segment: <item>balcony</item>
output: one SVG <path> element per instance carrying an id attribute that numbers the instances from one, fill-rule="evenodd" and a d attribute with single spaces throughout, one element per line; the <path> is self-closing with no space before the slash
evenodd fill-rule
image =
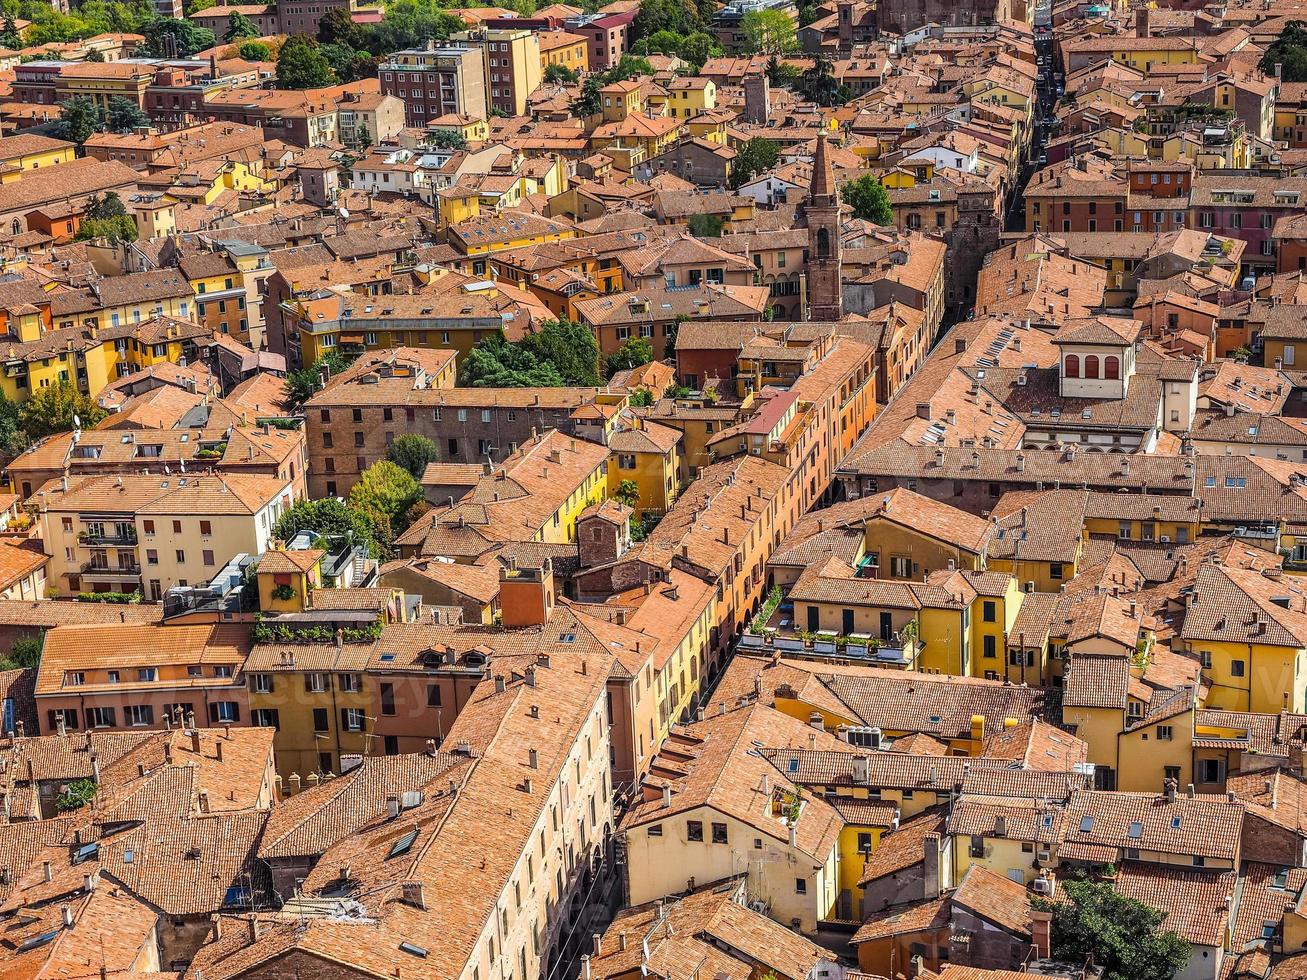
<path id="1" fill-rule="evenodd" d="M 137 535 L 135 529 L 131 528 L 120 533 L 116 531 L 111 533 L 95 534 L 85 531 L 79 532 L 78 537 L 79 543 L 88 546 L 105 546 L 128 547 L 137 545 Z"/>
<path id="2" fill-rule="evenodd" d="M 125 566 L 112 566 L 105 564 L 92 562 L 82 563 L 80 570 L 80 576 L 84 579 L 91 581 L 121 581 L 127 579 L 139 578 L 141 573 L 141 567 L 138 563 Z"/>

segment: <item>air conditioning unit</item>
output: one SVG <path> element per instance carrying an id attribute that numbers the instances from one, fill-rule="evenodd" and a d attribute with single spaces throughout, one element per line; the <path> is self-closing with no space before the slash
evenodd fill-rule
<path id="1" fill-rule="evenodd" d="M 1040 863 L 1048 863 L 1051 859 L 1051 851 L 1046 849 L 1037 850 L 1037 858 Z"/>
<path id="2" fill-rule="evenodd" d="M 1037 894 L 1046 895 L 1052 895 L 1055 887 L 1053 879 L 1040 878 L 1033 881 L 1031 887 Z"/>
<path id="3" fill-rule="evenodd" d="M 1035 583 L 1032 581 L 1028 581 L 1025 583 L 1025 587 L 1024 591 L 1028 594 L 1035 593 Z"/>
<path id="4" fill-rule="evenodd" d="M 1160 538 L 1160 542 L 1164 544 L 1170 543 L 1170 536 L 1166 535 L 1162 535 Z"/>

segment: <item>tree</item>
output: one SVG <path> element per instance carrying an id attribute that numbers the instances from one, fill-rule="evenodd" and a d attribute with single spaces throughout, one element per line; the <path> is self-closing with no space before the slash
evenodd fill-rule
<path id="1" fill-rule="evenodd" d="M 432 440 L 422 435 L 410 433 L 399 437 L 390 446 L 387 453 L 388 459 L 412 475 L 415 479 L 420 479 L 429 463 L 437 462 L 439 458 L 439 449 Z"/>
<path id="2" fill-rule="evenodd" d="M 121 215 L 115 217 L 100 219 L 91 218 L 85 219 L 79 224 L 74 240 L 83 241 L 105 239 L 111 244 L 135 241 L 139 236 L 139 231 L 134 220 L 130 216 Z"/>
<path id="3" fill-rule="evenodd" d="M 574 84 L 580 81 L 579 73 L 561 64 L 550 64 L 544 69 L 542 77 L 544 82 L 554 84 Z"/>
<path id="4" fill-rule="evenodd" d="M 517 344 L 509 343 L 499 334 L 481 340 L 471 350 L 462 365 L 460 384 L 473 387 L 562 387 L 565 381 L 552 363 L 544 362 Z"/>
<path id="5" fill-rule="evenodd" d="M 1259 64 L 1261 71 L 1268 76 L 1274 75 L 1277 63 L 1281 68 L 1282 82 L 1300 82 L 1307 81 L 1307 24 L 1302 21 L 1290 21 L 1284 28 L 1276 39 L 1267 48 Z"/>
<path id="6" fill-rule="evenodd" d="M 361 150 L 366 152 L 369 147 L 374 144 L 366 123 L 360 122 L 357 134 L 357 145 Z"/>
<path id="7" fill-rule="evenodd" d="M 102 63 L 105 61 L 103 53 L 98 50 L 92 50 L 85 56 L 84 61 L 90 63 Z"/>
<path id="8" fill-rule="evenodd" d="M 130 99 L 120 96 L 115 96 L 109 99 L 105 116 L 105 121 L 108 129 L 115 133 L 129 133 L 140 127 L 149 127 L 152 121 L 139 105 Z"/>
<path id="9" fill-rule="evenodd" d="M 223 39 L 227 42 L 231 42 L 245 38 L 256 38 L 261 36 L 261 32 L 249 18 L 239 10 L 233 10 L 229 16 L 228 27 Z"/>
<path id="10" fill-rule="evenodd" d="M 0 392 L 0 452 L 11 458 L 26 450 L 31 443 L 22 426 L 20 405 Z"/>
<path id="11" fill-rule="evenodd" d="M 93 219 L 105 219 L 128 216 L 127 210 L 117 192 L 109 191 L 102 198 L 98 195 L 93 195 L 88 203 L 87 216 Z"/>
<path id="12" fill-rule="evenodd" d="M 619 484 L 617 489 L 613 494 L 613 499 L 634 510 L 638 507 L 640 496 L 638 484 L 634 479 L 622 479 Z"/>
<path id="13" fill-rule="evenodd" d="M 604 83 L 601 76 L 591 75 L 582 83 L 581 93 L 571 106 L 572 113 L 577 116 L 583 118 L 597 114 L 601 111 L 601 97 L 599 93 Z"/>
<path id="14" fill-rule="evenodd" d="M 642 75 L 652 75 L 654 71 L 652 66 L 646 59 L 623 53 L 617 65 L 609 69 L 604 75 L 604 84 L 627 80 Z"/>
<path id="15" fill-rule="evenodd" d="M 38 388 L 20 408 L 19 419 L 23 430 L 34 440 L 49 435 L 73 430 L 77 424 L 75 417 L 83 428 L 92 428 L 108 414 L 87 395 L 82 393 L 66 380 L 44 388 Z"/>
<path id="16" fill-rule="evenodd" d="M 3 28 L 0 32 L 0 47 L 14 51 L 19 50 L 24 46 L 23 41 L 12 16 L 6 15 L 3 22 Z"/>
<path id="17" fill-rule="evenodd" d="M 619 371 L 628 370 L 650 363 L 654 358 L 653 348 L 649 340 L 642 337 L 634 337 L 627 341 L 615 352 L 606 358 L 606 374 L 609 379 Z"/>
<path id="18" fill-rule="evenodd" d="M 276 538 L 287 541 L 302 531 L 311 531 L 315 536 L 348 538 L 355 544 L 363 547 L 375 557 L 377 552 L 374 535 L 376 526 L 368 516 L 350 507 L 338 498 L 331 497 L 318 500 L 306 500 L 296 503 L 274 524 L 273 533 Z"/>
<path id="19" fill-rule="evenodd" d="M 410 473 L 389 460 L 381 460 L 366 468 L 349 492 L 350 507 L 369 518 L 377 529 L 376 541 L 382 552 L 388 554 L 395 537 L 408 526 L 410 509 L 422 499 L 422 488 Z"/>
<path id="20" fill-rule="evenodd" d="M 798 44 L 794 22 L 784 13 L 777 9 L 764 9 L 751 11 L 743 16 L 740 25 L 746 51 L 753 54 L 778 55 L 787 53 L 797 50 Z"/>
<path id="21" fill-rule="evenodd" d="M 835 75 L 832 61 L 824 55 L 816 55 L 813 69 L 803 74 L 798 88 L 804 97 L 822 106 L 835 106 L 847 103 L 851 94 L 847 88 L 841 85 Z"/>
<path id="22" fill-rule="evenodd" d="M 1037 899 L 1035 907 L 1052 913 L 1052 953 L 1060 960 L 1083 962 L 1091 955 L 1095 964 L 1104 968 L 1103 980 L 1169 980 L 1189 960 L 1190 946 L 1174 932 L 1158 930 L 1167 914 L 1116 892 L 1110 883 L 1067 879 L 1063 884 L 1064 900 L 1056 903 Z"/>
<path id="23" fill-rule="evenodd" d="M 36 635 L 25 635 L 17 638 L 12 646 L 8 661 L 20 669 L 31 669 L 39 666 L 43 645 L 43 637 Z"/>
<path id="24" fill-rule="evenodd" d="M 737 188 L 755 177 L 773 168 L 779 160 L 779 144 L 769 139 L 758 136 L 747 141 L 739 150 L 731 168 L 730 184 L 732 188 Z"/>
<path id="25" fill-rule="evenodd" d="M 336 7 L 324 14 L 318 22 L 318 40 L 324 44 L 338 44 L 357 49 L 363 47 L 363 33 L 358 25 L 354 23 L 349 9 L 344 7 Z"/>
<path id="26" fill-rule="evenodd" d="M 598 342 L 589 328 L 564 318 L 544 321 L 537 331 L 524 337 L 520 345 L 542 362 L 552 364 L 567 386 L 595 386 L 599 384 L 598 362 L 600 353 Z"/>
<path id="27" fill-rule="evenodd" d="M 63 137 L 79 145 L 83 144 L 88 138 L 100 129 L 103 123 L 102 110 L 95 101 L 85 96 L 74 96 L 64 101 L 60 113 L 60 130 Z"/>
<path id="28" fill-rule="evenodd" d="M 874 175 L 867 174 L 846 183 L 841 190 L 842 200 L 851 206 L 856 217 L 881 225 L 893 224 L 893 212 L 885 189 Z"/>
<path id="29" fill-rule="evenodd" d="M 324 87 L 332 84 L 336 78 L 329 63 L 318 48 L 318 43 L 303 35 L 296 35 L 288 40 L 282 47 L 277 60 L 277 87 L 285 89 L 307 89 Z"/>
<path id="30" fill-rule="evenodd" d="M 703 238 L 712 237 L 720 237 L 724 226 L 724 219 L 719 215 L 700 213 L 691 216 L 688 222 L 688 228 L 692 235 Z"/>
<path id="31" fill-rule="evenodd" d="M 786 62 L 782 62 L 773 54 L 768 60 L 766 70 L 770 84 L 775 87 L 791 87 L 801 79 L 802 73 L 797 67 Z"/>
<path id="32" fill-rule="evenodd" d="M 140 31 L 147 39 L 137 50 L 137 56 L 164 58 L 187 58 L 199 51 L 216 46 L 216 37 L 212 30 L 196 26 L 189 21 L 170 18 L 158 18 L 143 25 Z"/>
<path id="33" fill-rule="evenodd" d="M 632 41 L 638 41 L 660 32 L 673 32 L 680 35 L 684 35 L 702 28 L 703 22 L 697 9 L 682 0 L 642 0 L 632 25 Z"/>
<path id="34" fill-rule="evenodd" d="M 248 61 L 266 61 L 271 60 L 272 52 L 268 44 L 261 41 L 245 41 L 238 49 L 238 54 L 241 59 Z"/>
<path id="35" fill-rule="evenodd" d="M 70 782 L 56 799 L 55 804 L 57 810 L 61 813 L 67 813 L 82 809 L 92 802 L 98 790 L 98 785 L 93 779 L 85 778 Z"/>
<path id="36" fill-rule="evenodd" d="M 442 129 L 428 134 L 427 141 L 429 145 L 436 148 L 456 151 L 466 149 L 467 145 L 467 138 L 461 131 Z"/>

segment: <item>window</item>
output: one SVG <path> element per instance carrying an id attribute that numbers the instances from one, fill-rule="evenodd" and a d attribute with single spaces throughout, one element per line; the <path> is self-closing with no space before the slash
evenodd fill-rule
<path id="1" fill-rule="evenodd" d="M 1064 364 L 1064 375 L 1068 378 L 1079 378 L 1080 374 L 1080 365 L 1079 356 L 1074 354 L 1070 354 L 1066 356 Z"/>
<path id="2" fill-rule="evenodd" d="M 728 844 L 728 829 L 725 823 L 714 822 L 711 826 L 712 838 L 712 842 L 716 844 Z"/>
<path id="3" fill-rule="evenodd" d="M 125 709 L 126 722 L 129 726 L 146 727 L 153 724 L 153 708 L 149 705 L 127 705 Z"/>
<path id="4" fill-rule="evenodd" d="M 361 680 L 360 675 L 343 673 L 338 675 L 339 689 L 343 692 L 358 693 L 361 689 Z"/>
<path id="5" fill-rule="evenodd" d="M 703 825 L 701 821 L 687 821 L 687 837 L 689 841 L 703 841 Z"/>
<path id="6" fill-rule="evenodd" d="M 983 656 L 986 658 L 992 658 L 996 657 L 996 637 L 988 634 L 983 636 Z"/>
<path id="7" fill-rule="evenodd" d="M 152 682 L 157 680 L 157 669 L 153 667 L 138 668 L 138 681 L 145 682 Z"/>
<path id="8" fill-rule="evenodd" d="M 389 683 L 380 683 L 380 710 L 383 715 L 392 715 L 396 714 L 393 684 Z"/>
<path id="9" fill-rule="evenodd" d="M 360 708 L 341 708 L 341 723 L 343 731 L 354 732 L 360 732 L 364 730 L 364 711 Z"/>
<path id="10" fill-rule="evenodd" d="M 88 724 L 95 728 L 112 728 L 116 726 L 116 715 L 114 707 L 89 707 L 87 711 Z"/>
<path id="11" fill-rule="evenodd" d="M 1214 759 L 1203 759 L 1198 761 L 1198 778 L 1200 782 L 1207 783 L 1219 783 L 1221 780 L 1221 764 L 1220 760 Z"/>
<path id="12" fill-rule="evenodd" d="M 441 689 L 438 684 L 429 684 L 427 692 L 427 705 L 430 707 L 440 707 L 442 703 Z"/>
<path id="13" fill-rule="evenodd" d="M 996 622 L 996 618 L 997 606 L 995 601 L 984 601 L 982 606 L 983 622 L 992 623 Z"/>
<path id="14" fill-rule="evenodd" d="M 278 709 L 272 708 L 262 708 L 252 710 L 251 715 L 253 725 L 260 727 L 271 727 L 275 729 L 279 728 L 279 716 Z"/>
<path id="15" fill-rule="evenodd" d="M 662 824 L 654 824 L 649 827 L 647 832 L 649 837 L 659 837 L 663 836 Z"/>
<path id="16" fill-rule="evenodd" d="M 143 520 L 143 529 L 145 534 L 151 535 L 155 533 L 155 525 L 153 520 Z"/>
<path id="17" fill-rule="evenodd" d="M 1086 379 L 1095 379 L 1099 378 L 1099 359 L 1097 355 L 1090 354 L 1085 357 L 1084 362 L 1084 374 Z"/>
<path id="18" fill-rule="evenodd" d="M 1054 580 L 1061 580 L 1064 576 L 1064 570 L 1063 563 L 1058 562 L 1050 563 L 1050 578 Z"/>
<path id="19" fill-rule="evenodd" d="M 316 732 L 325 732 L 329 730 L 328 711 L 324 708 L 313 708 L 313 730 Z"/>
<path id="20" fill-rule="evenodd" d="M 806 879 L 800 878 L 795 878 L 795 894 L 805 895 L 807 892 L 807 883 Z"/>
<path id="21" fill-rule="evenodd" d="M 1245 665 L 1244 660 L 1236 659 L 1231 661 L 1231 675 L 1234 677 L 1241 677 L 1245 676 Z"/>
<path id="22" fill-rule="evenodd" d="M 222 701 L 209 704 L 210 723 L 235 723 L 240 721 L 239 703 L 232 701 Z"/>
<path id="23" fill-rule="evenodd" d="M 202 558 L 204 566 L 211 566 L 215 565 L 215 556 L 213 550 L 206 549 L 202 551 Z"/>
<path id="24" fill-rule="evenodd" d="M 175 559 L 178 564 L 184 564 L 186 560 L 184 550 L 178 548 L 175 552 Z"/>
<path id="25" fill-rule="evenodd" d="M 1158 740 L 1169 741 L 1173 739 L 1173 730 L 1172 726 L 1166 725 L 1158 725 L 1156 729 L 1156 736 Z"/>
<path id="26" fill-rule="evenodd" d="M 1104 361 L 1104 378 L 1110 380 L 1119 380 L 1120 376 L 1120 361 L 1118 357 L 1114 355 L 1108 355 Z"/>
<path id="27" fill-rule="evenodd" d="M 200 532 L 202 536 L 212 536 L 212 528 L 211 521 L 207 520 L 200 520 Z"/>

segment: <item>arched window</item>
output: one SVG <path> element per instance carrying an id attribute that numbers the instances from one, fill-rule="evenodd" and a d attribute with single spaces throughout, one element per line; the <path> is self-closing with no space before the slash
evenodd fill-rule
<path id="1" fill-rule="evenodd" d="M 1065 359 L 1065 376 L 1069 378 L 1079 378 L 1079 356 L 1074 354 L 1068 354 Z"/>
<path id="2" fill-rule="evenodd" d="M 825 259 L 830 257 L 830 234 L 827 228 L 822 227 L 817 230 L 817 257 L 820 259 Z"/>
<path id="3" fill-rule="evenodd" d="M 1085 363 L 1084 367 L 1085 377 L 1091 379 L 1096 379 L 1100 377 L 1099 370 L 1099 359 L 1097 355 L 1087 355 L 1085 358 Z"/>
<path id="4" fill-rule="evenodd" d="M 21 233 L 22 229 L 21 223 L 18 219 L 14 219 L 11 226 L 13 235 L 17 235 Z"/>
<path id="5" fill-rule="evenodd" d="M 1105 358 L 1104 363 L 1104 378 L 1111 380 L 1119 380 L 1120 376 L 1120 361 L 1118 357 L 1114 355 L 1110 355 Z"/>

